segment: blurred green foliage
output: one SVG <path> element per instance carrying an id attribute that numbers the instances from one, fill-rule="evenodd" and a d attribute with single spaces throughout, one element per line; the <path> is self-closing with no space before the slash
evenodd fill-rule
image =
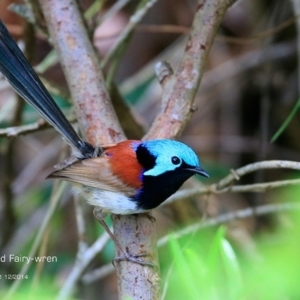
<path id="1" fill-rule="evenodd" d="M 23 284 L 21 288 L 16 291 L 13 295 L 11 299 L 16 300 L 51 300 L 55 299 L 56 296 L 58 291 L 58 286 L 54 287 L 53 281 L 54 280 L 49 277 L 44 277 L 42 281 L 37 284 L 33 284 L 29 282 L 31 281 L 26 281 L 26 279 L 22 280 L 27 282 Z M 5 295 L 5 291 L 1 290 L 0 295 L 1 299 L 4 299 Z"/>
<path id="2" fill-rule="evenodd" d="M 260 299 L 264 300 L 285 299 L 300 299 L 300 291 L 299 287 L 300 281 L 299 273 L 300 265 L 300 213 L 296 211 L 289 213 L 282 213 L 280 216 L 277 228 L 267 230 L 255 237 L 254 240 L 256 245 L 255 254 L 245 253 L 229 242 L 226 236 L 226 226 L 221 226 L 216 230 L 210 229 L 202 231 L 191 238 L 176 240 L 171 234 L 169 244 L 169 253 L 173 260 L 172 265 L 163 265 L 163 287 L 165 294 L 164 299 L 187 299 L 191 300 L 198 299 L 214 300 L 223 299 L 229 300 L 242 299 Z M 291 200 L 299 197 L 299 187 L 285 188 L 283 192 L 277 193 L 276 198 L 282 198 L 289 195 Z"/>
<path id="3" fill-rule="evenodd" d="M 213 300 L 224 299 L 228 300 L 243 299 L 261 299 L 265 300 L 282 299 L 300 299 L 299 278 L 300 258 L 299 254 L 300 244 L 300 212 L 294 211 L 292 212 L 284 212 L 274 215 L 274 221 L 269 227 L 253 237 L 255 245 L 255 252 L 249 254 L 229 240 L 227 232 L 231 229 L 224 225 L 217 228 L 209 228 L 178 239 L 171 234 L 167 249 L 160 249 L 160 255 L 163 275 L 162 286 L 166 300 L 171 299 L 204 299 Z M 28 274 L 28 279 L 23 279 L 20 287 L 13 299 L 54 299 L 59 289 L 59 277 L 63 274 L 62 270 L 72 264 L 73 253 L 60 253 L 56 264 L 45 264 L 39 280 L 35 283 L 36 273 L 36 264 Z M 275 191 L 269 198 L 274 202 L 281 202 L 285 199 L 292 201 L 298 201 L 300 190 L 298 186 L 294 186 Z M 100 254 L 105 261 L 112 259 L 113 245 L 109 244 L 107 249 Z M 59 232 L 60 222 L 54 218 L 51 228 Z M 12 282 L 7 281 L 4 287 L 2 279 L 2 293 Z M 22 263 L 14 264 L 15 270 L 20 270 Z M 96 226 L 97 235 L 102 233 L 102 227 Z M 29 244 L 25 244 L 24 255 L 28 253 Z"/>

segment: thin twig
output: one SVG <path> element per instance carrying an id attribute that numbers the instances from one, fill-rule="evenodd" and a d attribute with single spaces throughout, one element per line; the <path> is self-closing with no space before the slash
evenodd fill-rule
<path id="1" fill-rule="evenodd" d="M 257 41 L 257 40 L 269 37 L 279 33 L 292 25 L 299 19 L 300 15 L 296 15 L 286 20 L 274 27 L 260 32 L 254 35 L 247 37 L 248 38 L 232 37 L 228 36 L 219 34 L 216 36 L 216 40 L 224 41 L 224 42 L 236 44 L 245 45 L 250 44 Z M 190 28 L 185 26 L 168 24 L 159 25 L 153 24 L 149 24 L 145 25 L 141 24 L 136 27 L 137 32 L 144 32 L 163 33 L 186 34 L 189 32 Z M 105 38 L 112 38 L 112 36 L 108 36 Z"/>
<path id="2" fill-rule="evenodd" d="M 287 186 L 299 185 L 300 183 L 300 179 L 295 179 L 293 180 L 286 180 L 269 182 L 265 183 L 261 183 L 244 185 L 235 185 L 230 187 L 226 187 L 221 190 L 216 190 L 213 192 L 218 193 L 222 193 L 231 192 L 235 193 L 250 192 L 260 192 L 258 193 L 264 192 L 271 189 Z M 212 191 L 212 190 L 213 189 L 209 190 Z"/>
<path id="3" fill-rule="evenodd" d="M 22 135 L 24 135 L 39 131 L 44 129 L 51 128 L 52 128 L 49 123 L 48 123 L 43 119 L 39 119 L 39 120 L 33 123 L 25 125 L 11 127 L 3 128 L 5 129 L 0 129 L 0 136 L 7 137 L 14 137 Z M 68 118 L 68 119 L 70 123 L 74 123 L 76 121 L 75 117 L 71 117 L 73 118 Z"/>
<path id="4" fill-rule="evenodd" d="M 10 127 L 2 129 L 0 129 L 0 136 L 13 137 L 15 137 L 19 135 L 24 135 L 26 134 L 35 132 L 48 127 L 49 129 L 50 125 L 43 119 L 41 119 L 36 122 L 31 124 L 19 126 Z"/>
<path id="5" fill-rule="evenodd" d="M 78 236 L 78 254 L 82 254 L 88 247 L 88 245 L 86 241 L 86 227 L 84 215 L 84 210 L 82 200 L 78 195 L 75 195 L 74 197 L 74 201 L 76 217 L 77 228 Z"/>
<path id="6" fill-rule="evenodd" d="M 47 247 L 49 243 L 50 228 L 47 228 L 44 233 L 42 238 L 40 247 L 38 255 L 38 257 L 41 257 L 46 256 L 47 252 Z M 33 280 L 32 281 L 32 285 L 33 287 L 37 287 L 40 283 L 41 277 L 42 272 L 45 265 L 45 261 L 43 261 L 38 264 L 37 264 L 36 268 L 34 272 Z"/>
<path id="7" fill-rule="evenodd" d="M 107 20 L 113 18 L 122 8 L 128 4 L 131 0 L 119 0 L 114 3 L 106 13 L 97 20 L 97 24 L 98 26 L 103 23 Z"/>
<path id="8" fill-rule="evenodd" d="M 93 270 L 87 273 L 82 276 L 81 281 L 85 284 L 89 284 L 101 278 L 103 278 L 110 274 L 114 271 L 114 268 L 112 264 L 107 264 L 105 265 L 104 265 L 99 268 Z"/>
<path id="9" fill-rule="evenodd" d="M 74 290 L 74 288 L 76 284 L 80 278 L 84 270 L 95 257 L 104 247 L 109 240 L 109 237 L 107 233 L 103 233 L 103 235 L 98 238 L 91 247 L 90 247 L 86 250 L 79 256 L 78 256 L 76 261 L 72 270 L 68 276 L 63 286 L 58 295 L 57 300 L 61 300 L 68 299 Z"/>
<path id="10" fill-rule="evenodd" d="M 285 186 L 300 185 L 300 179 L 294 179 L 290 180 L 274 181 L 272 182 L 262 183 L 243 185 L 236 185 L 228 187 L 221 189 L 216 189 L 216 183 L 210 186 L 206 186 L 190 189 L 184 189 L 179 191 L 163 203 L 162 202 L 162 206 L 168 205 L 175 202 L 190 198 L 197 196 L 208 194 L 219 194 L 231 192 L 231 193 L 252 192 L 264 192 L 271 189 L 283 187 Z"/>
<path id="11" fill-rule="evenodd" d="M 263 54 L 261 50 L 255 50 L 249 51 L 247 53 L 226 61 L 211 69 L 206 71 L 201 84 L 200 92 L 203 93 L 208 91 L 228 78 L 240 75 L 240 74 L 263 65 Z M 171 47 L 159 55 L 140 70 L 122 83 L 120 89 L 123 94 L 129 94 L 138 86 L 140 86 L 154 77 L 153 65 L 158 61 L 167 61 L 173 63 L 180 59 L 181 54 L 180 49 L 183 41 L 178 41 Z M 269 58 L 273 60 L 277 61 L 289 58 L 294 53 L 296 48 L 294 42 L 285 42 L 274 45 L 269 52 Z"/>
<path id="12" fill-rule="evenodd" d="M 271 161 L 264 161 L 251 164 L 247 165 L 235 170 L 231 170 L 230 174 L 226 176 L 217 183 L 213 184 L 209 186 L 200 186 L 196 188 L 188 189 L 184 189 L 179 191 L 164 202 L 162 205 L 168 205 L 174 202 L 193 197 L 206 194 L 218 194 L 232 192 L 232 193 L 249 192 L 263 192 L 272 189 L 287 186 L 300 184 L 300 179 L 296 179 L 276 181 L 243 185 L 232 185 L 234 181 L 238 180 L 243 176 L 252 172 L 265 169 L 286 168 L 286 169 L 299 170 L 300 172 L 300 162 L 289 161 L 273 160 Z"/>
<path id="13" fill-rule="evenodd" d="M 156 0 L 148 0 L 150 1 L 145 1 L 141 4 L 139 6 L 136 11 L 130 18 L 129 22 L 116 41 L 109 52 L 102 61 L 101 65 L 102 70 L 114 56 L 118 51 L 119 47 L 127 40 L 132 33 L 134 29 L 146 14 L 151 7 L 158 1 Z"/>
<path id="14" fill-rule="evenodd" d="M 192 233 L 201 229 L 219 225 L 231 221 L 240 219 L 244 219 L 253 216 L 257 216 L 287 211 L 300 210 L 300 203 L 282 203 L 280 204 L 271 204 L 263 205 L 252 208 L 251 207 L 244 209 L 220 215 L 214 218 L 207 219 L 203 222 L 201 222 L 188 226 L 183 229 L 173 233 L 173 237 L 176 239 L 180 238 L 184 236 Z M 169 242 L 169 236 L 166 236 L 158 240 L 158 246 L 161 247 Z"/>
<path id="15" fill-rule="evenodd" d="M 247 45 L 256 42 L 261 39 L 269 37 L 279 33 L 294 24 L 300 16 L 300 15 L 292 17 L 283 22 L 276 26 L 267 30 L 259 32 L 258 34 L 253 35 L 246 38 L 238 37 L 233 37 L 220 34 L 216 35 L 216 40 L 228 43 L 236 44 L 241 45 Z M 180 25 L 166 24 L 159 25 L 153 24 L 139 24 L 135 28 L 136 32 L 143 33 L 170 34 L 168 33 L 181 34 L 188 34 L 190 30 L 190 27 Z M 108 35 L 97 38 L 101 41 L 115 39 L 120 33 L 113 33 Z M 103 23 L 101 16 L 100 23 Z M 121 0 L 127 2 L 130 0 Z M 106 19 L 106 13 L 103 17 Z M 107 16 L 108 17 L 112 16 Z"/>
<path id="16" fill-rule="evenodd" d="M 266 161 L 258 162 L 246 165 L 236 170 L 235 171 L 235 175 L 236 174 L 240 177 L 250 173 L 256 171 L 263 169 L 278 169 L 283 168 L 287 169 L 300 170 L 300 163 L 298 162 L 291 161 L 277 160 L 269 160 L 271 161 Z M 232 173 L 228 175 L 217 184 L 216 187 L 217 190 L 220 190 L 234 182 L 236 180 L 235 176 Z"/>
<path id="17" fill-rule="evenodd" d="M 26 192 L 26 191 L 34 181 L 36 178 L 36 174 L 40 174 L 43 172 L 44 168 L 48 167 L 48 164 L 50 160 L 57 159 L 58 149 L 61 149 L 61 145 L 62 141 L 59 137 L 54 138 L 44 146 L 42 148 L 39 144 L 38 147 L 34 147 L 32 142 L 28 139 L 23 139 L 24 143 L 27 144 L 27 148 L 32 151 L 36 153 L 33 159 L 28 162 L 19 173 L 12 184 L 13 191 L 16 196 L 18 196 Z M 44 180 L 44 177 L 39 179 Z M 59 161 L 63 160 L 65 157 L 60 160 Z M 64 151 L 60 153 L 65 153 Z M 46 177 L 46 174 L 43 176 Z"/>

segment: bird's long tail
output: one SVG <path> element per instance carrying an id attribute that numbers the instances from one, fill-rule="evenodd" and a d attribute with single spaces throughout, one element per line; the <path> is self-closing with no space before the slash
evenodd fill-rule
<path id="1" fill-rule="evenodd" d="M 80 138 L 64 115 L 47 90 L 9 33 L 2 21 L 0 19 L 0 72 L 5 76 L 17 93 L 36 109 L 62 136 L 71 147 L 78 150 L 80 158 L 86 158 L 93 157 L 95 151 L 94 147 Z"/>

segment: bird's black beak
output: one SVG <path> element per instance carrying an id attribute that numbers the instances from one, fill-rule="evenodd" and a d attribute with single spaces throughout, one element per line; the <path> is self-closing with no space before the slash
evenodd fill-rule
<path id="1" fill-rule="evenodd" d="M 205 177 L 209 178 L 209 174 L 204 170 L 200 167 L 196 167 L 194 168 L 189 168 L 185 169 L 187 170 L 194 173 L 202 176 Z"/>

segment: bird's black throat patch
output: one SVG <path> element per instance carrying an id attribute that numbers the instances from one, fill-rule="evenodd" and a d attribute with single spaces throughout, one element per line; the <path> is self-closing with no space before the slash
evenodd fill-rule
<path id="1" fill-rule="evenodd" d="M 156 176 L 143 176 L 143 186 L 139 193 L 133 198 L 137 203 L 139 209 L 145 210 L 149 210 L 154 208 L 158 206 L 178 190 L 185 181 L 193 175 L 192 171 L 188 171 L 179 168 L 172 171 L 168 171 L 160 175 Z"/>

